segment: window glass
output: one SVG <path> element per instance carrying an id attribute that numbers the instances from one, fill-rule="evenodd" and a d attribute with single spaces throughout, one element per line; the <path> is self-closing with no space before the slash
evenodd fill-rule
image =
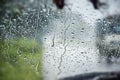
<path id="1" fill-rule="evenodd" d="M 78 80 L 82 80 L 81 77 L 85 80 L 89 79 L 89 78 L 101 80 L 101 75 L 101 74 L 106 76 L 102 76 L 103 80 L 110 77 L 105 75 L 113 73 L 118 76 L 120 69 L 120 9 L 118 9 L 120 6 L 120 0 L 1 0 L 0 3 L 0 80 L 57 80 L 61 79 L 66 80 L 76 80 L 79 76 Z M 93 78 L 88 76 L 93 75 Z M 112 76 L 114 75 L 109 75 Z"/>

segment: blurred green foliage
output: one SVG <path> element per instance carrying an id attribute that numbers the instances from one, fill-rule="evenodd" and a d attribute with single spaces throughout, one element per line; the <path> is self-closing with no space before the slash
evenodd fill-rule
<path id="1" fill-rule="evenodd" d="M 34 39 L 36 39 L 35 36 L 37 33 L 38 29 L 42 30 L 41 29 L 41 27 L 47 25 L 48 23 L 48 17 L 44 14 L 48 12 L 44 12 L 40 7 L 40 10 L 38 10 L 38 8 L 31 6 L 29 1 L 21 0 L 1 0 L 0 3 L 0 80 L 43 80 L 42 71 L 42 63 L 41 65 L 42 59 L 42 51 L 41 44 L 37 43 Z M 31 38 L 35 38 L 33 39 L 25 39 L 20 37 Z M 38 19 L 38 13 L 40 14 Z M 33 6 L 33 3 L 32 4 Z"/>
<path id="2" fill-rule="evenodd" d="M 41 44 L 38 44 L 35 40 L 31 39 L 27 39 L 19 38 L 21 39 L 16 39 L 4 40 L 0 40 L 0 80 L 43 80 L 42 73 L 42 67 L 41 63 L 42 59 L 42 49 L 40 45 Z"/>

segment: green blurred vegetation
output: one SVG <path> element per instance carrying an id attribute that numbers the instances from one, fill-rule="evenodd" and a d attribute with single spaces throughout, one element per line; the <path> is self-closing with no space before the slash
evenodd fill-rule
<path id="1" fill-rule="evenodd" d="M 33 3 L 28 2 L 30 1 L 20 0 L 1 0 L 0 3 L 0 80 L 43 80 L 42 71 L 42 50 L 41 45 L 43 44 L 39 44 L 36 40 L 33 40 L 38 38 L 35 36 L 39 33 L 40 34 L 42 33 L 41 28 L 42 27 L 47 25 L 48 23 L 48 18 L 46 10 L 45 12 L 44 12 L 42 7 L 38 8 L 39 6 L 36 7 L 36 4 L 34 4 L 36 1 Z M 39 12 L 39 17 L 38 15 Z M 40 36 L 38 37 L 41 38 Z M 20 37 L 25 37 L 23 38 Z M 32 3 L 32 7 L 31 5 Z M 34 39 L 32 39 L 33 37 Z M 40 43 L 40 39 L 39 40 Z"/>
<path id="2" fill-rule="evenodd" d="M 35 40 L 31 39 L 27 39 L 19 38 L 21 39 L 16 39 L 4 40 L 0 40 L 0 80 L 43 80 L 42 73 L 42 67 L 41 63 L 42 59 L 42 49 L 40 45 L 41 44 L 38 44 Z"/>

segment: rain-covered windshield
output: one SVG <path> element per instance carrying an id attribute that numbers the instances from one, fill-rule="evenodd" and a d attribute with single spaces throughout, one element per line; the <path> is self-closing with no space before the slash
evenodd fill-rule
<path id="1" fill-rule="evenodd" d="M 1 0 L 0 3 L 0 80 L 62 80 L 60 79 L 67 80 L 76 80 L 70 77 L 80 78 L 77 80 L 86 80 L 93 77 L 93 80 L 98 80 L 102 78 L 110 78 L 110 77 L 114 78 L 113 73 L 118 77 L 120 69 L 120 45 L 119 47 L 120 41 L 120 24 L 119 26 L 120 20 L 120 12 L 119 7 L 120 0 Z M 105 36 L 106 32 L 107 33 L 116 33 L 113 35 Z M 117 46 L 111 43 L 112 42 L 118 44 Z M 107 37 L 103 39 L 101 36 Z"/>

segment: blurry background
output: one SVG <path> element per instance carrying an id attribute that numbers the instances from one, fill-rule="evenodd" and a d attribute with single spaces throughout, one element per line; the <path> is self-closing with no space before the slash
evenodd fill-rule
<path id="1" fill-rule="evenodd" d="M 39 80 L 42 72 L 45 80 L 57 80 L 57 79 L 69 76 L 73 76 L 79 74 L 93 72 L 117 71 L 119 71 L 120 64 L 120 60 L 118 59 L 117 58 L 117 62 L 115 62 L 108 64 L 104 61 L 106 60 L 101 60 L 99 56 L 99 51 L 96 47 L 96 32 L 95 34 L 96 23 L 100 20 L 109 15 L 119 14 L 120 13 L 119 6 L 120 0 L 100 0 L 105 3 L 107 4 L 103 6 L 101 6 L 99 10 L 94 9 L 94 8 L 91 2 L 87 0 L 67 0 L 65 1 L 66 5 L 65 5 L 64 9 L 60 10 L 56 8 L 56 7 L 51 0 L 10 0 L 12 1 L 6 0 L 2 0 L 0 3 L 0 32 L 1 48 L 0 52 L 2 56 L 0 58 L 2 60 L 3 65 L 0 65 L 1 80 L 7 80 L 3 78 L 7 75 L 2 67 L 6 66 L 6 63 L 9 63 L 11 67 L 12 66 L 15 71 L 19 69 L 15 69 L 13 64 L 18 65 L 14 60 L 11 64 L 8 60 L 13 60 L 13 54 L 15 54 L 14 56 L 18 58 L 17 61 L 19 61 L 19 58 L 22 58 L 19 64 L 20 65 L 20 71 L 24 62 L 31 68 L 29 65 L 33 66 L 32 67 L 33 72 L 29 72 L 30 74 L 34 74 L 33 79 L 31 77 L 31 80 Z M 14 80 L 19 80 L 15 78 L 17 77 L 13 77 L 10 79 Z M 36 55 L 32 55 L 38 53 L 37 57 L 33 57 L 35 56 Z M 38 66 L 42 66 L 42 70 Z M 5 53 L 5 60 L 3 58 Z M 10 80 L 9 76 L 8 75 L 8 80 Z M 12 50 L 14 46 L 15 50 Z M 12 55 L 8 55 L 11 53 L 13 53 Z M 24 56 L 18 56 L 22 54 Z M 26 60 L 26 54 L 28 59 Z M 15 73 L 17 72 L 13 72 L 13 76 Z M 9 58 L 9 56 L 12 56 L 12 57 Z M 42 53 L 42 57 L 41 59 L 41 55 Z M 24 71 L 26 68 L 22 70 Z M 37 75 L 37 79 L 35 79 L 36 77 Z M 27 46 L 31 45 L 30 47 Z M 25 76 L 22 77 L 25 78 Z M 9 52 L 12 51 L 14 52 Z M 30 76 L 29 74 L 28 77 Z M 27 79 L 22 79 L 25 80 Z"/>

